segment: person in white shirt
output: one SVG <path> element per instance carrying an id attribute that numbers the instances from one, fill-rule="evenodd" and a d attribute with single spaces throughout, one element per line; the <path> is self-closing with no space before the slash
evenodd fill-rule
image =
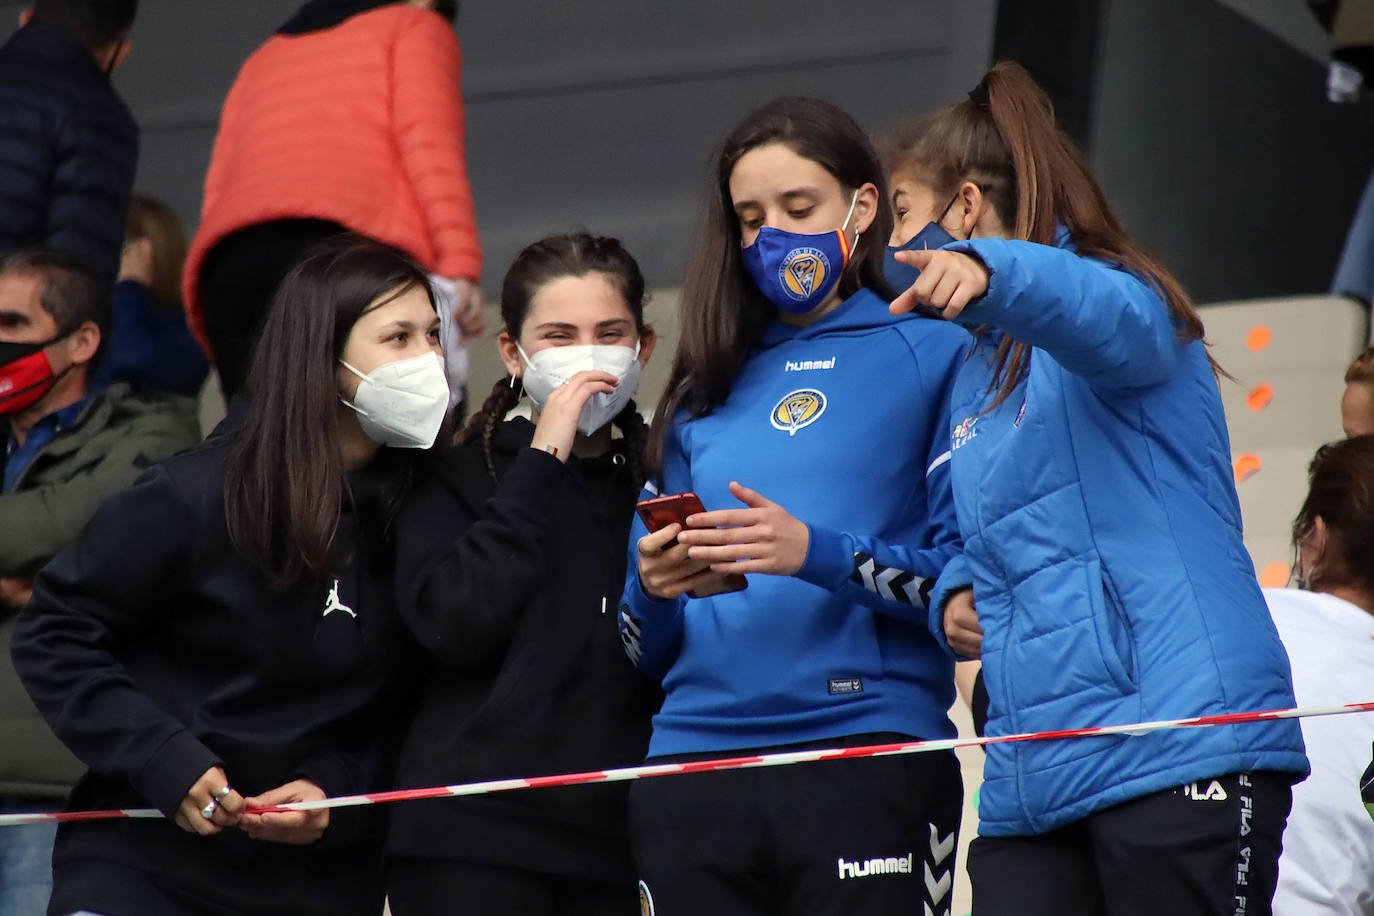
<path id="1" fill-rule="evenodd" d="M 1293 525 L 1298 589 L 1266 589 L 1264 594 L 1291 663 L 1298 706 L 1326 706 L 1367 701 L 1374 690 L 1374 435 L 1364 435 L 1321 447 L 1309 467 L 1309 493 Z M 1328 914 L 1374 914 L 1374 823 L 1361 801 L 1360 782 L 1374 742 L 1374 714 L 1301 719 L 1312 775 L 1293 789 L 1293 805 L 1286 830 L 1273 909 L 1278 916 L 1324 916 Z"/>

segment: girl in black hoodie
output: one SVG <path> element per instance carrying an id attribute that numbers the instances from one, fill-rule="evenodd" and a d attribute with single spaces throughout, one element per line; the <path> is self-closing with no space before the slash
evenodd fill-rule
<path id="1" fill-rule="evenodd" d="M 549 238 L 528 247 L 516 259 L 502 284 L 500 352 L 508 372 L 462 434 L 460 447 L 439 452 L 403 512 L 399 529 L 398 608 L 429 657 L 424 697 L 397 762 L 399 784 L 422 786 L 633 765 L 642 760 L 659 694 L 628 662 L 616 631 L 616 606 L 625 570 L 624 546 L 640 485 L 644 425 L 630 396 L 655 341 L 643 319 L 644 281 L 636 264 L 615 239 L 580 234 Z M 636 883 L 626 837 L 626 783 L 402 803 L 391 814 L 388 889 L 394 916 L 454 913 L 631 914 L 637 911 Z M 535 421 L 505 418 L 524 387 L 535 403 Z M 612 421 L 623 435 L 612 439 Z"/>
<path id="2" fill-rule="evenodd" d="M 54 732 L 90 767 L 69 798 L 70 810 L 157 806 L 167 818 L 68 823 L 57 831 L 50 916 L 88 910 L 108 916 L 378 916 L 383 906 L 381 830 L 370 809 L 250 814 L 247 809 L 385 788 L 413 647 L 394 614 L 394 549 L 388 533 L 419 449 L 434 443 L 449 396 L 438 352 L 438 322 L 423 270 L 399 251 L 347 235 L 322 244 L 293 271 L 279 290 L 255 354 L 248 404 L 239 403 L 205 446 L 148 470 L 131 488 L 106 500 L 79 538 L 42 572 L 15 631 L 12 651 L 17 671 Z"/>

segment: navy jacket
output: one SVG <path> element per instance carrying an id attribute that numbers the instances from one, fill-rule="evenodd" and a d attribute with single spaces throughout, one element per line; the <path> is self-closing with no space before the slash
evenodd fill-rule
<path id="1" fill-rule="evenodd" d="M 102 343 L 102 353 L 93 375 L 92 388 L 101 390 L 119 381 L 126 381 L 138 391 L 164 391 L 193 396 L 198 395 L 208 373 L 209 366 L 204 353 L 190 333 L 183 310 L 178 306 L 169 308 L 157 301 L 148 287 L 134 280 L 123 280 L 115 285 L 113 293 L 113 312 L 110 332 Z"/>
<path id="2" fill-rule="evenodd" d="M 113 282 L 119 263 L 130 194 L 138 155 L 138 134 L 134 119 L 88 51 L 64 30 L 44 23 L 33 23 L 15 33 L 0 49 L 0 256 L 30 245 L 55 248 L 83 258 Z"/>
<path id="3" fill-rule="evenodd" d="M 959 315 L 960 324 L 990 326 L 954 383 L 951 404 L 951 478 L 964 552 L 946 567 L 932 596 L 931 633 L 943 642 L 940 612 L 951 589 L 972 584 L 983 634 L 982 659 L 990 701 L 988 736 L 1292 707 L 1294 702 L 1288 662 L 1244 548 L 1227 431 L 1217 382 L 1200 341 L 1181 342 L 1163 302 L 1152 288 L 1128 272 L 1078 254 L 1063 228 L 1054 246 L 985 238 L 945 246 L 980 258 L 991 273 L 988 292 Z M 979 810 L 981 836 L 1040 834 L 1133 798 L 1232 772 L 1271 770 L 1302 777 L 1308 770 L 1298 723 L 1289 720 L 1083 739 L 988 745 Z M 992 408 L 990 355 L 1004 334 L 1033 347 L 1028 375 L 1007 400 Z"/>

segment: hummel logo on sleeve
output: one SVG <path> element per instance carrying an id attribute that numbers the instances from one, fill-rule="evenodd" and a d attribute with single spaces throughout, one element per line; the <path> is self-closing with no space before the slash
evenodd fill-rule
<path id="1" fill-rule="evenodd" d="M 638 665 L 642 657 L 641 630 L 640 622 L 629 613 L 629 604 L 622 604 L 619 609 L 621 620 L 624 624 L 621 634 L 621 640 L 627 655 L 633 664 Z"/>
<path id="2" fill-rule="evenodd" d="M 850 580 L 885 599 L 925 608 L 934 585 L 934 580 L 919 577 L 909 570 L 878 564 L 871 555 L 861 551 L 854 554 L 854 568 Z"/>

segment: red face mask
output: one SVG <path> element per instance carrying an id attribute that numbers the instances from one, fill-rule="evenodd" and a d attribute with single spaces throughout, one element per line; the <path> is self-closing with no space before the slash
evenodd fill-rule
<path id="1" fill-rule="evenodd" d="M 29 407 L 45 394 L 56 381 L 56 376 L 44 348 L 62 338 L 58 337 L 43 343 L 0 342 L 0 415 L 15 413 Z"/>

